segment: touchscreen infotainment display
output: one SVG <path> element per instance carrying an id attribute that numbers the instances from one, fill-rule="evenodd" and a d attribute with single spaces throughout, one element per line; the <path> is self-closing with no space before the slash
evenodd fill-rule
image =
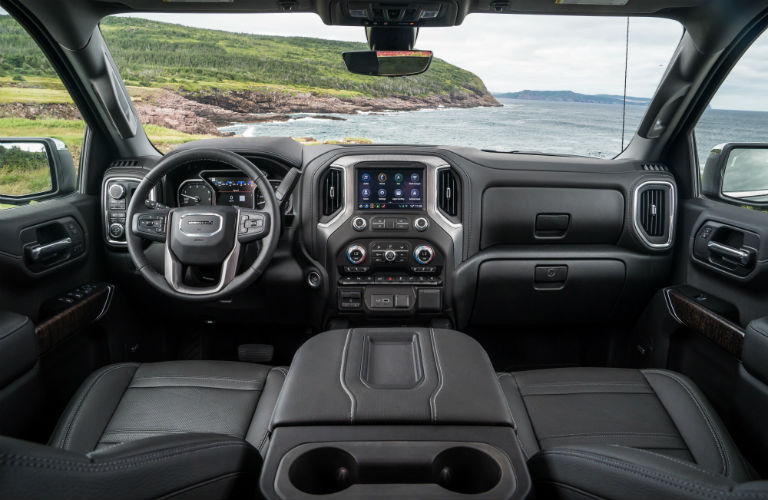
<path id="1" fill-rule="evenodd" d="M 357 208 L 362 210 L 405 209 L 423 209 L 424 169 L 411 167 L 400 168 L 387 166 L 388 167 L 362 167 L 357 169 Z"/>

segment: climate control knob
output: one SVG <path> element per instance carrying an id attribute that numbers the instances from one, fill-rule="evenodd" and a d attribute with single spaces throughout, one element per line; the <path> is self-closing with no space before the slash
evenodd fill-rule
<path id="1" fill-rule="evenodd" d="M 414 251 L 414 258 L 419 264 L 424 265 L 429 264 L 433 260 L 434 256 L 434 250 L 431 246 L 427 245 L 419 245 Z"/>
<path id="2" fill-rule="evenodd" d="M 397 253 L 393 250 L 386 250 L 384 254 L 384 257 L 387 262 L 393 262 L 395 261 L 397 257 Z"/>
<path id="3" fill-rule="evenodd" d="M 110 197 L 117 200 L 122 199 L 125 194 L 125 190 L 124 186 L 120 184 L 114 183 L 109 186 L 108 191 Z"/>
<path id="4" fill-rule="evenodd" d="M 346 255 L 349 262 L 355 265 L 362 263 L 366 258 L 367 253 L 364 247 L 360 245 L 352 245 L 348 247 Z"/>

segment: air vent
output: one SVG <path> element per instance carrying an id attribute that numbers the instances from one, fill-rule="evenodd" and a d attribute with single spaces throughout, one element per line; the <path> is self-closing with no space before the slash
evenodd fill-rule
<path id="1" fill-rule="evenodd" d="M 454 217 L 458 216 L 459 202 L 459 196 L 458 183 L 454 173 L 449 167 L 438 171 L 437 188 L 437 198 L 438 208 L 447 215 Z"/>
<path id="2" fill-rule="evenodd" d="M 139 161 L 134 159 L 135 160 L 116 160 L 110 163 L 110 167 L 113 168 L 139 167 Z"/>
<path id="3" fill-rule="evenodd" d="M 634 211 L 634 223 L 637 234 L 644 243 L 651 248 L 658 249 L 665 249 L 671 246 L 673 238 L 676 197 L 674 184 L 667 181 L 646 181 L 635 190 Z"/>
<path id="4" fill-rule="evenodd" d="M 640 223 L 647 235 L 653 237 L 663 236 L 664 232 L 664 227 L 667 209 L 666 206 L 666 189 L 649 188 L 641 193 L 640 206 Z"/>
<path id="5" fill-rule="evenodd" d="M 335 214 L 341 207 L 343 200 L 343 189 L 342 170 L 335 168 L 331 168 L 325 176 L 322 182 L 322 215 L 327 216 Z"/>
<path id="6" fill-rule="evenodd" d="M 643 170 L 647 171 L 656 172 L 667 172 L 670 170 L 665 165 L 658 163 L 646 163 L 642 165 Z"/>

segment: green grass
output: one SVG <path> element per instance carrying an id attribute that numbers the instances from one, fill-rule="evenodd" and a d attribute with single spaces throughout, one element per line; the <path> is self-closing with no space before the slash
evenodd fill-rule
<path id="1" fill-rule="evenodd" d="M 435 58 L 430 69 L 423 75 L 401 78 L 382 78 L 351 74 L 345 68 L 340 54 L 345 51 L 366 49 L 365 44 L 301 37 L 263 36 L 194 28 L 129 17 L 107 17 L 101 23 L 101 30 L 122 75 L 128 85 L 140 87 L 179 89 L 190 92 L 257 90 L 291 93 L 309 93 L 342 97 L 422 96 L 456 94 L 486 94 L 482 80 L 472 73 Z M 32 40 L 10 16 L 0 16 L 0 86 L 11 84 L 53 90 L 62 88 L 50 79 L 56 78 L 48 62 Z M 31 91 L 26 96 L 32 102 L 61 102 L 62 94 Z"/>

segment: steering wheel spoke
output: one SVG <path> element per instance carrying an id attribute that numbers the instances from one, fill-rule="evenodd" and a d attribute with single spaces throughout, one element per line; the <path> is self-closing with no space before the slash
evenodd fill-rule
<path id="1" fill-rule="evenodd" d="M 238 228 L 238 240 L 242 243 L 246 243 L 258 240 L 267 236 L 272 231 L 270 213 L 264 211 L 248 209 L 240 209 L 239 213 Z"/>
<path id="2" fill-rule="evenodd" d="M 167 236 L 169 216 L 171 210 L 168 208 L 150 208 L 145 209 L 138 209 L 133 214 L 130 226 L 130 231 L 134 234 L 142 238 L 153 241 L 161 242 L 165 242 Z"/>
<path id="3" fill-rule="evenodd" d="M 207 287 L 198 287 L 188 286 L 184 284 L 185 265 L 175 256 L 167 244 L 165 248 L 164 265 L 164 277 L 169 286 L 175 291 L 179 293 L 195 296 L 204 296 L 220 292 L 235 279 L 240 255 L 240 244 L 236 241 L 233 248 L 222 263 L 218 282 L 214 285 Z"/>

